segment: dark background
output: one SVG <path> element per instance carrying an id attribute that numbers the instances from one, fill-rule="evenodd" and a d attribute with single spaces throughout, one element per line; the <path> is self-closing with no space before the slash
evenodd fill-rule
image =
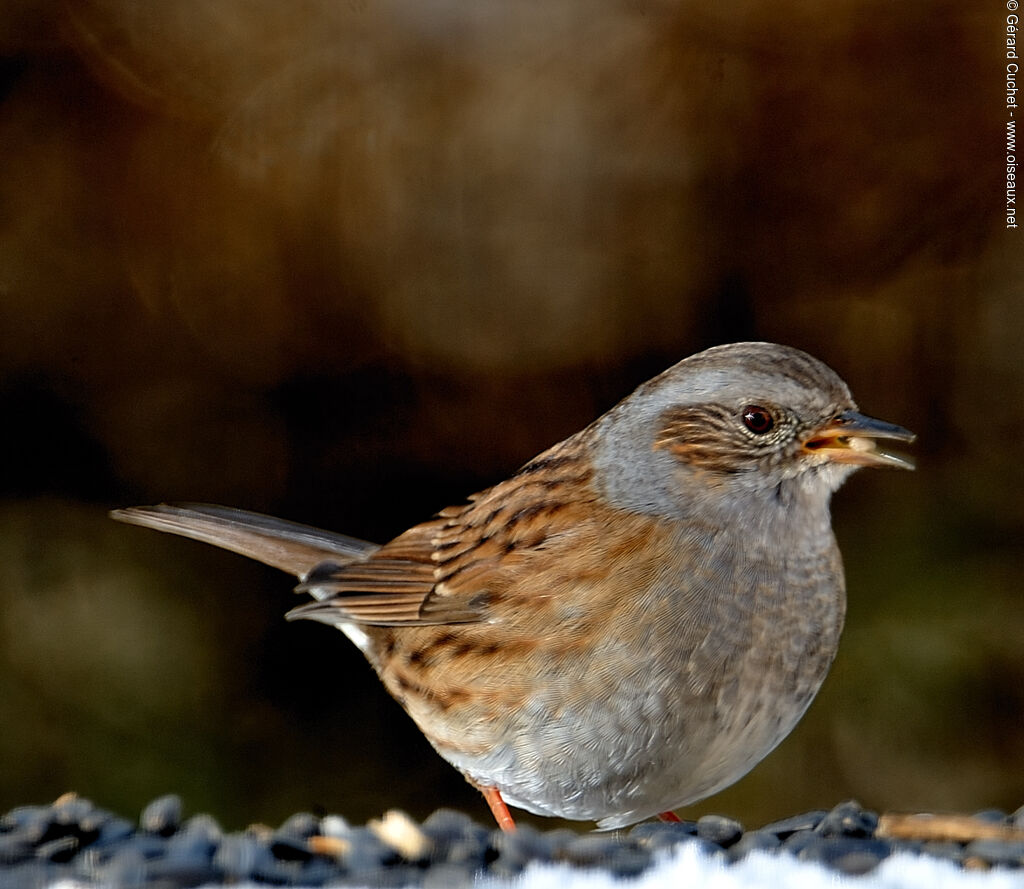
<path id="1" fill-rule="evenodd" d="M 421 817 L 442 803 L 488 818 L 474 792 L 432 752 L 345 638 L 320 625 L 283 623 L 292 599 L 290 578 L 200 545 L 109 522 L 108 507 L 188 498 L 255 509 L 381 541 L 504 476 L 682 356 L 716 343 L 757 337 L 806 348 L 845 376 L 864 410 L 919 432 L 917 473 L 861 472 L 834 503 L 851 595 L 847 630 L 832 674 L 802 725 L 751 777 L 691 812 L 725 811 L 751 824 L 852 796 L 875 808 L 968 810 L 1024 804 L 1024 600 L 1021 592 L 1024 257 L 1019 233 L 1004 230 L 1004 11 L 999 4 L 841 0 L 830 4 L 627 0 L 297 0 L 176 0 L 170 2 L 18 0 L 0 9 L 0 810 L 74 791 L 130 815 L 156 794 L 173 791 L 234 827 L 307 809 L 337 811 L 358 822 L 395 806 Z"/>

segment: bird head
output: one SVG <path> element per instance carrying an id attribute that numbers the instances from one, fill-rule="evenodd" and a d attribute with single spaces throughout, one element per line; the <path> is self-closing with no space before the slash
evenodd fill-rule
<path id="1" fill-rule="evenodd" d="M 669 503 L 704 494 L 768 492 L 796 484 L 826 500 L 857 467 L 914 468 L 910 460 L 881 446 L 887 441 L 910 442 L 915 436 L 905 428 L 861 414 L 846 384 L 831 368 L 800 350 L 769 343 L 738 343 L 712 348 L 681 361 L 641 387 L 601 419 L 603 440 L 597 459 L 610 492 L 647 511 L 663 511 Z M 621 459 L 631 449 L 632 461 Z"/>

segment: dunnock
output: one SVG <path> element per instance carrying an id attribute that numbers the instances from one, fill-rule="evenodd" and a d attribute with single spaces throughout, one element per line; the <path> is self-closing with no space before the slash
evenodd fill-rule
<path id="1" fill-rule="evenodd" d="M 514 827 L 505 803 L 536 813 L 597 822 L 601 828 L 621 827 L 705 797 L 739 779 L 772 750 L 796 724 L 820 686 L 836 652 L 845 610 L 844 576 L 828 513 L 831 495 L 858 466 L 912 467 L 907 460 L 878 448 L 877 439 L 913 440 L 906 429 L 860 415 L 845 383 L 830 368 L 799 350 L 767 343 L 736 343 L 696 353 L 648 382 L 595 422 L 533 459 L 508 479 L 380 546 L 261 515 L 206 505 L 140 507 L 115 511 L 115 518 L 212 543 L 291 572 L 314 600 L 287 614 L 337 626 L 358 646 L 437 751 L 482 791 L 502 828 Z"/>

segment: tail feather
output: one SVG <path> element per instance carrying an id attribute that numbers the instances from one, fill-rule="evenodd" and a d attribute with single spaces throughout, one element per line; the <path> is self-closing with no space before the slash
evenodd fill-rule
<path id="1" fill-rule="evenodd" d="M 206 504 L 161 505 L 113 510 L 109 515 L 117 520 L 190 538 L 215 545 L 288 572 L 302 579 L 317 565 L 326 560 L 345 563 L 365 558 L 377 549 L 377 545 L 353 538 L 253 512 Z"/>

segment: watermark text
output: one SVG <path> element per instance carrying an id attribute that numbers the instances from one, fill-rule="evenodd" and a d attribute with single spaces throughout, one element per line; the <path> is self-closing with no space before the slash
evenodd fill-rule
<path id="1" fill-rule="evenodd" d="M 1018 77 L 1019 73 L 1018 36 L 1020 32 L 1020 20 L 1016 12 L 1018 8 L 1018 0 L 1006 0 L 1006 8 L 1009 12 L 1006 18 L 1005 46 L 1006 50 L 1006 108 L 1007 112 L 1006 129 L 1006 192 L 1005 199 L 1006 229 L 1017 229 L 1016 183 L 1017 179 L 1016 138 L 1016 112 L 1019 107 Z"/>

